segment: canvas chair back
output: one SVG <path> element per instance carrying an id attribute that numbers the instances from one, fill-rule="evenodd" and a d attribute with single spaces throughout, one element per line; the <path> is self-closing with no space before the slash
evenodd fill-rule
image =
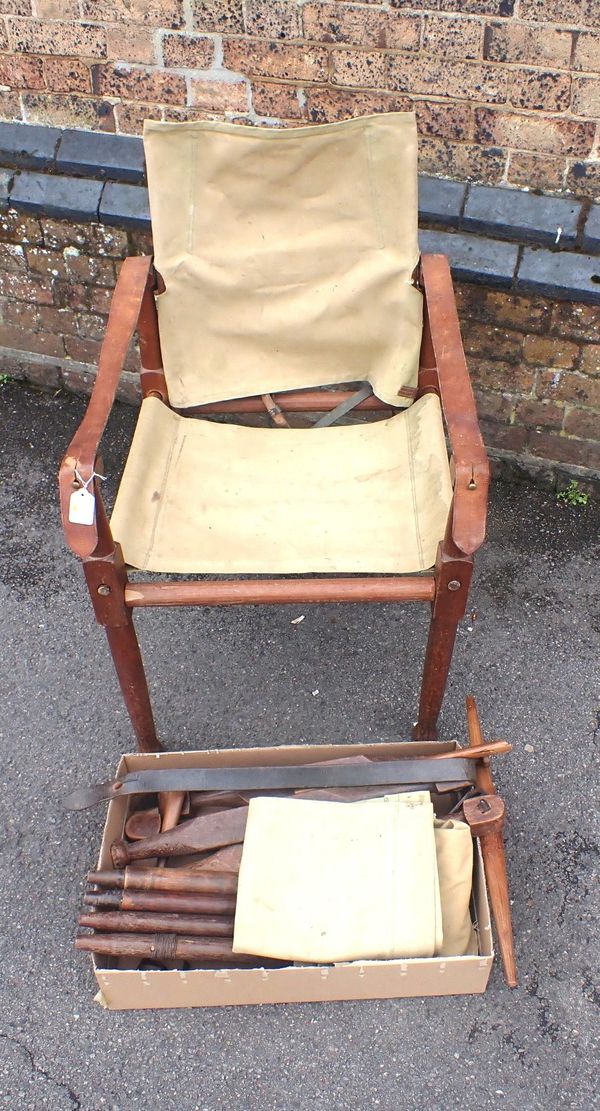
<path id="1" fill-rule="evenodd" d="M 325 125 L 278 130 L 207 121 L 179 124 L 146 122 L 144 133 L 156 267 L 166 284 L 157 301 L 164 368 L 172 406 L 183 409 L 208 402 L 300 388 L 368 380 L 379 397 L 390 404 L 406 405 L 398 390 L 416 385 L 422 322 L 422 297 L 411 281 L 419 256 L 417 237 L 417 145 L 414 113 L 390 113 Z"/>

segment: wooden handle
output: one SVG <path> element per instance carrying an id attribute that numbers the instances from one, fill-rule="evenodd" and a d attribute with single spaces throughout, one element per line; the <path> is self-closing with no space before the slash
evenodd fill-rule
<path id="1" fill-rule="evenodd" d="M 114 868 L 121 868 L 132 861 L 160 857 L 182 856 L 195 852 L 199 852 L 243 841 L 249 807 L 245 806 L 214 814 L 200 817 L 184 822 L 168 832 L 131 844 L 120 840 L 113 843 L 111 852 Z"/>
<path id="2" fill-rule="evenodd" d="M 235 913 L 236 900 L 234 895 L 213 895 L 185 894 L 177 892 L 148 892 L 132 891 L 91 893 L 84 895 L 83 902 L 87 905 L 109 910 L 143 911 L 147 910 L 166 913 L 183 913 L 217 915 L 231 915 Z"/>
<path id="3" fill-rule="evenodd" d="M 108 932 L 155 933 L 167 932 L 192 936 L 233 938 L 234 917 L 216 916 L 205 916 L 185 914 L 166 914 L 147 912 L 97 911 L 83 914 L 79 918 L 80 925 L 94 930 Z"/>
<path id="4" fill-rule="evenodd" d="M 177 869 L 147 868 L 141 869 L 127 868 L 123 871 L 110 871 L 92 872 L 88 874 L 88 882 L 107 888 L 132 889 L 142 891 L 180 892 L 188 894 L 235 894 L 237 887 L 237 876 L 230 874 L 223 874 L 216 872 L 202 874 L 186 869 Z"/>
<path id="5" fill-rule="evenodd" d="M 75 941 L 75 949 L 116 956 L 145 957 L 166 961 L 190 958 L 196 960 L 237 962 L 241 964 L 256 963 L 256 957 L 234 953 L 231 945 L 226 939 L 212 938 L 202 938 L 169 934 L 147 935 L 119 933 L 78 937 Z"/>

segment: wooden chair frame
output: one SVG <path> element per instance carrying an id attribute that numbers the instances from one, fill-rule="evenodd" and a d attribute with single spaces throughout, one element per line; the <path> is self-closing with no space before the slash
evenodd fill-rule
<path id="1" fill-rule="evenodd" d="M 413 732 L 414 739 L 432 741 L 437 738 L 437 726 L 459 621 L 464 615 L 473 566 L 473 555 L 484 540 L 490 467 L 479 429 L 474 399 L 463 350 L 448 261 L 444 255 L 423 256 L 416 279 L 424 294 L 424 323 L 416 397 L 434 391 L 440 398 L 450 445 L 453 498 L 446 529 L 433 572 L 411 575 L 251 579 L 130 583 L 119 544 L 113 539 L 95 472 L 102 470 L 98 453 L 130 342 L 137 328 L 140 343 L 142 396 L 156 396 L 169 405 L 167 383 L 163 372 L 154 292 L 160 292 L 162 281 L 149 256 L 129 258 L 123 263 L 113 297 L 96 378 L 87 411 L 62 463 L 59 478 L 62 520 L 68 546 L 81 559 L 97 620 L 105 629 L 120 684 L 140 750 L 148 752 L 162 750 L 156 731 L 142 659 L 133 621 L 135 607 L 164 606 L 342 602 L 428 602 L 431 606 L 431 620 L 424 662 L 418 720 Z M 351 394 L 346 391 L 306 390 L 276 395 L 274 400 L 288 412 L 320 412 L 330 410 Z M 87 525 L 69 522 L 69 500 L 80 479 L 93 485 L 96 504 L 95 523 Z M 185 413 L 265 413 L 263 402 L 257 397 L 200 406 Z M 362 410 L 389 411 L 390 407 L 372 395 L 357 406 Z"/>

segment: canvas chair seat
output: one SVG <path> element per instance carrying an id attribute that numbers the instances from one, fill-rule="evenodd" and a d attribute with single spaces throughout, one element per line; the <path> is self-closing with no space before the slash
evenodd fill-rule
<path id="1" fill-rule="evenodd" d="M 121 543 L 126 563 L 142 570 L 179 573 L 285 573 L 336 572 L 397 573 L 421 571 L 432 566 L 447 523 L 452 489 L 439 400 L 435 394 L 427 394 L 405 411 L 377 422 L 319 429 L 267 429 L 217 423 L 176 414 L 155 397 L 144 399 L 111 522 L 113 537 Z"/>

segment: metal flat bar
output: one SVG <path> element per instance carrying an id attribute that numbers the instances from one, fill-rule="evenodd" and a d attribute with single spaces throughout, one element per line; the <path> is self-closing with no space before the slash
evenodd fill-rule
<path id="1" fill-rule="evenodd" d="M 313 426 L 313 428 L 318 428 L 330 426 L 353 410 L 363 401 L 372 396 L 373 392 L 371 385 L 366 383 L 355 393 L 348 397 L 344 400 L 328 413 L 319 419 Z"/>
<path id="2" fill-rule="evenodd" d="M 210 581 L 183 581 L 148 583 L 129 583 L 125 589 L 125 602 L 128 607 L 204 605 L 281 604 L 304 604 L 334 602 L 405 602 L 409 601 L 432 602 L 435 597 L 435 579 L 432 574 L 418 576 L 323 579 L 273 579 Z"/>
<path id="3" fill-rule="evenodd" d="M 130 773 L 121 779 L 76 790 L 64 800 L 63 805 L 67 810 L 81 810 L 98 803 L 125 796 L 170 791 L 257 790 L 298 789 L 317 787 L 379 786 L 390 784 L 410 784 L 421 787 L 427 784 L 456 784 L 475 782 L 476 769 L 474 761 L 458 756 L 445 756 L 441 759 L 422 757 L 339 765 L 325 764 L 255 767 L 192 768 L 147 770 Z"/>

